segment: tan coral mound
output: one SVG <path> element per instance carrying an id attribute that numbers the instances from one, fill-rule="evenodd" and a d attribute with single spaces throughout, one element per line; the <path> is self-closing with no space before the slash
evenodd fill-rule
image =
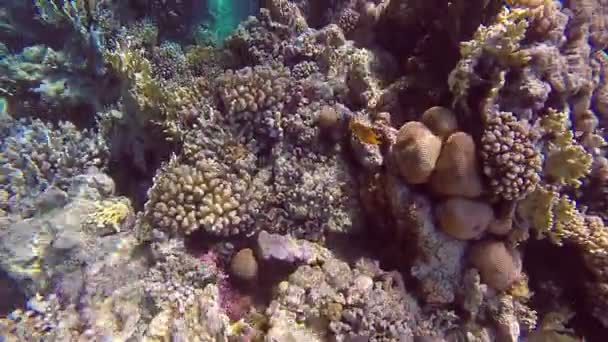
<path id="1" fill-rule="evenodd" d="M 434 169 L 441 150 L 441 139 L 435 135 L 423 124 L 417 121 L 411 121 L 403 125 L 399 131 L 397 137 L 393 150 L 394 159 L 398 167 L 400 173 L 409 184 L 421 184 L 427 182 Z"/>
<path id="2" fill-rule="evenodd" d="M 431 177 L 430 184 L 433 191 L 437 194 L 472 198 L 480 196 L 483 191 L 483 185 L 481 176 L 479 170 L 479 164 L 476 152 L 476 148 L 474 140 L 469 134 L 462 132 L 457 132 L 449 136 L 444 144 L 436 164 L 435 170 Z"/>
<path id="3" fill-rule="evenodd" d="M 421 122 L 425 124 L 433 133 L 443 139 L 445 139 L 448 137 L 458 129 L 458 125 L 456 117 L 452 110 L 444 107 L 439 106 L 435 106 L 426 110 L 423 114 L 421 118 Z"/>
<path id="4" fill-rule="evenodd" d="M 487 204 L 483 202 L 475 201 L 463 198 L 449 198 L 437 206 L 436 213 L 440 227 L 445 233 L 457 239 L 466 240 L 472 239 L 480 237 L 494 219 L 494 214 L 492 208 Z"/>
<path id="5" fill-rule="evenodd" d="M 245 248 L 236 253 L 234 257 L 232 258 L 230 266 L 231 273 L 235 276 L 243 280 L 251 280 L 256 278 L 258 273 L 258 264 L 256 260 L 252 249 L 248 248 Z"/>
<path id="6" fill-rule="evenodd" d="M 470 256 L 473 266 L 479 270 L 482 282 L 499 291 L 503 291 L 507 289 L 516 281 L 521 277 L 521 266 L 515 257 L 514 252 L 508 250 L 504 243 L 499 241 L 482 241 L 473 246 L 471 252 Z"/>

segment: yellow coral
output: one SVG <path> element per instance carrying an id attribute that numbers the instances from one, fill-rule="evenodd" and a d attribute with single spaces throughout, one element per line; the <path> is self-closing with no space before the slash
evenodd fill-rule
<path id="1" fill-rule="evenodd" d="M 542 126 L 551 136 L 548 145 L 548 151 L 546 161 L 544 167 L 544 173 L 549 176 L 551 181 L 555 182 L 560 185 L 567 185 L 577 187 L 581 185 L 580 179 L 588 175 L 591 169 L 592 157 L 583 147 L 576 143 L 573 132 L 569 129 L 569 119 L 567 114 L 550 109 L 548 113 L 541 121 Z"/>
<path id="2" fill-rule="evenodd" d="M 523 200 L 519 203 L 518 210 L 522 216 L 528 220 L 536 230 L 537 238 L 543 238 L 547 232 L 551 230 L 553 226 L 553 216 L 552 212 L 554 204 L 554 199 L 557 194 L 542 187 L 537 187 L 535 191 L 531 193 Z"/>
<path id="3" fill-rule="evenodd" d="M 105 232 L 109 230 L 111 232 L 120 232 L 121 228 L 121 225 L 128 216 L 133 213 L 133 210 L 128 199 L 123 197 L 110 200 L 106 200 L 96 203 L 96 211 L 90 214 L 85 221 L 89 229 L 96 231 L 102 230 Z"/>
<path id="4" fill-rule="evenodd" d="M 165 102 L 167 98 L 160 85 L 153 77 L 151 64 L 145 57 L 142 51 L 131 48 L 129 42 L 124 43 L 118 43 L 116 49 L 112 51 L 109 50 L 105 52 L 105 58 L 114 70 L 118 72 L 129 84 L 129 92 L 137 102 L 140 110 L 144 111 L 154 110 L 158 110 L 160 104 Z"/>
<path id="5" fill-rule="evenodd" d="M 460 50 L 462 57 L 467 58 L 474 56 L 480 56 L 484 52 L 488 52 L 497 57 L 502 62 L 509 65 L 514 62 L 521 65 L 530 59 L 520 51 L 520 42 L 524 39 L 526 31 L 529 25 L 528 20 L 530 14 L 529 10 L 521 8 L 510 9 L 505 6 L 497 16 L 495 24 L 487 27 L 482 25 L 478 28 L 473 37 L 473 40 L 461 43 Z"/>
<path id="6" fill-rule="evenodd" d="M 600 259 L 602 264 L 608 264 L 608 260 L 604 260 L 608 255 L 608 232 L 600 218 L 594 217 L 586 217 L 576 208 L 576 203 L 567 196 L 540 186 L 518 204 L 518 214 L 529 222 L 537 233 L 538 238 L 549 237 L 551 241 L 558 245 L 566 241 L 578 246 L 588 255 Z"/>
<path id="7" fill-rule="evenodd" d="M 518 212 L 531 223 L 537 234 L 537 238 L 549 237 L 551 241 L 558 245 L 562 244 L 564 240 L 570 240 L 576 236 L 581 231 L 584 224 L 584 219 L 578 211 L 576 207 L 576 202 L 572 201 L 566 196 L 539 186 L 536 190 L 524 199 L 519 205 Z"/>
<path id="8" fill-rule="evenodd" d="M 511 9 L 505 5 L 497 16 L 494 24 L 488 26 L 480 25 L 474 35 L 472 40 L 460 43 L 460 49 L 461 59 L 449 76 L 448 80 L 449 88 L 455 96 L 455 102 L 461 102 L 467 96 L 470 86 L 470 81 L 475 66 L 483 56 L 487 54 L 494 58 L 499 64 L 506 67 L 511 66 L 519 66 L 527 63 L 531 58 L 520 49 L 520 43 L 524 38 L 529 25 L 528 19 L 531 15 L 531 11 L 526 8 L 517 8 Z"/>

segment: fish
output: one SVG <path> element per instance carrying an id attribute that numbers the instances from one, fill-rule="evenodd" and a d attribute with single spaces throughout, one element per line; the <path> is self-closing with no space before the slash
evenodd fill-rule
<path id="1" fill-rule="evenodd" d="M 358 119 L 352 118 L 349 124 L 349 128 L 350 132 L 354 135 L 360 140 L 365 143 L 375 145 L 380 145 L 381 141 L 376 133 L 373 128 L 366 123 Z"/>

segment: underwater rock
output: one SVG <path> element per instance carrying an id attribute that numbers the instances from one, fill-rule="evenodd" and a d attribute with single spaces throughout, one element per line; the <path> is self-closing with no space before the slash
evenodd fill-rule
<path id="1" fill-rule="evenodd" d="M 36 200 L 35 207 L 39 212 L 43 213 L 62 207 L 68 203 L 69 199 L 68 194 L 64 191 L 54 186 L 53 186 L 46 189 Z"/>
<path id="2" fill-rule="evenodd" d="M 70 197 L 84 198 L 92 200 L 96 200 L 113 195 L 115 192 L 115 185 L 113 179 L 108 175 L 93 169 L 86 173 L 77 176 L 72 179 L 68 188 L 68 193 Z"/>
<path id="3" fill-rule="evenodd" d="M 319 258 L 323 258 L 321 249 L 315 244 L 305 240 L 297 240 L 287 235 L 271 234 L 265 231 L 258 233 L 257 242 L 257 251 L 260 259 L 271 261 L 283 261 L 291 264 L 296 263 L 310 264 Z"/>
<path id="4" fill-rule="evenodd" d="M 345 340 L 351 341 L 366 338 L 370 340 L 413 340 L 413 331 L 421 310 L 414 299 L 406 290 L 401 277 L 397 272 L 386 272 L 376 267 L 370 267 L 371 260 L 361 259 L 352 266 L 330 254 L 322 265 L 303 265 L 277 286 L 276 295 L 266 311 L 271 327 L 269 335 L 290 338 L 300 341 L 296 336 L 306 337 L 310 340 L 315 341 L 327 334 L 338 341 Z M 295 322 L 306 322 L 299 325 Z"/>
<path id="5" fill-rule="evenodd" d="M 76 297 L 81 287 L 73 285 L 82 282 L 77 280 L 82 278 L 78 274 L 93 263 L 116 251 L 120 238 L 111 235 L 105 238 L 100 238 L 86 229 L 87 223 L 92 219 L 96 219 L 102 203 L 88 198 L 95 197 L 100 198 L 99 190 L 90 188 L 90 183 L 81 184 L 77 176 L 71 187 L 81 189 L 75 193 L 82 194 L 85 198 L 79 197 L 71 198 L 67 204 L 49 211 L 32 218 L 15 222 L 0 232 L 0 266 L 12 279 L 16 281 L 29 297 L 38 292 L 42 293 L 48 289 L 52 280 L 73 279 L 66 284 L 75 290 L 63 292 L 74 292 Z M 113 182 L 109 179 L 100 175 L 88 177 L 106 180 L 105 187 L 113 190 Z M 94 183 L 95 187 L 102 183 Z M 73 295 L 66 294 L 67 298 Z"/>
<path id="6" fill-rule="evenodd" d="M 466 242 L 455 239 L 442 232 L 439 228 L 435 226 L 431 203 L 428 198 L 411 190 L 397 176 L 389 176 L 387 180 L 387 195 L 392 213 L 396 219 L 396 235 L 404 237 L 410 247 L 418 251 L 416 255 L 410 270 L 412 276 L 418 280 L 421 294 L 425 301 L 431 303 L 450 303 L 454 301 L 457 289 L 459 288 L 464 265 L 464 258 Z"/>

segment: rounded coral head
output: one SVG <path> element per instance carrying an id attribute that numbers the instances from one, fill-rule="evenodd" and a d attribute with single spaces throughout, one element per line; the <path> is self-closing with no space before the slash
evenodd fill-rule
<path id="1" fill-rule="evenodd" d="M 393 155 L 400 173 L 409 184 L 421 184 L 427 182 L 434 169 L 441 150 L 441 139 L 435 135 L 423 124 L 417 121 L 410 121 L 403 125 L 400 129 L 397 136 L 396 142 L 393 148 Z"/>
<path id="2" fill-rule="evenodd" d="M 441 229 L 449 235 L 457 239 L 466 240 L 478 238 L 484 233 L 494 218 L 493 209 L 486 203 L 467 199 L 454 197 L 446 200 L 439 204 L 436 210 L 437 218 Z"/>
<path id="3" fill-rule="evenodd" d="M 499 241 L 488 240 L 480 242 L 473 246 L 470 254 L 471 262 L 475 268 L 479 270 L 481 276 L 482 282 L 499 291 L 507 290 L 512 284 L 520 279 L 521 275 L 521 264 L 515 250 L 509 250 L 503 242 Z"/>
<path id="4" fill-rule="evenodd" d="M 237 277 L 243 280 L 251 280 L 257 277 L 258 269 L 258 264 L 256 260 L 252 249 L 248 248 L 245 248 L 236 253 L 236 255 L 232 258 L 230 268 L 232 274 Z"/>
<path id="5" fill-rule="evenodd" d="M 430 181 L 432 190 L 437 194 L 451 196 L 459 196 L 473 198 L 480 196 L 483 191 L 483 184 L 479 167 L 475 142 L 469 134 L 462 132 L 455 132 L 449 136 L 444 143 L 433 174 Z"/>
<path id="6" fill-rule="evenodd" d="M 458 124 L 455 113 L 450 109 L 443 107 L 439 106 L 435 106 L 426 110 L 423 114 L 421 120 L 433 133 L 443 139 L 447 138 L 451 134 L 455 132 L 458 128 Z"/>

